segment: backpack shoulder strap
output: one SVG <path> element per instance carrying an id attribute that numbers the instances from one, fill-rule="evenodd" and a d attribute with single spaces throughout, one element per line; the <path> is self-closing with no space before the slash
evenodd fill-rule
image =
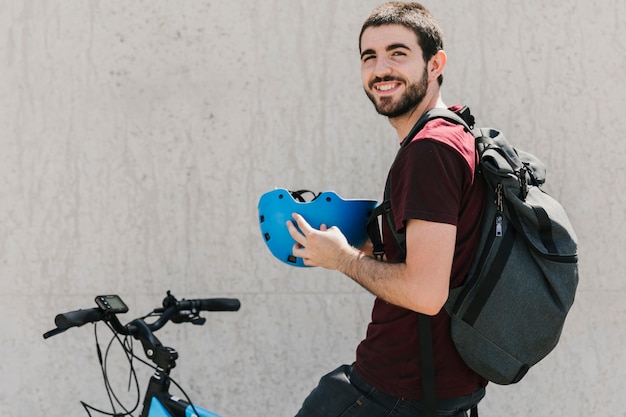
<path id="1" fill-rule="evenodd" d="M 434 119 L 441 118 L 453 123 L 464 126 L 468 132 L 472 132 L 474 125 L 474 117 L 472 116 L 468 107 L 464 106 L 459 112 L 458 114 L 446 108 L 433 108 L 425 112 L 418 120 L 402 143 L 401 148 L 407 145 L 417 134 L 430 121 Z"/>

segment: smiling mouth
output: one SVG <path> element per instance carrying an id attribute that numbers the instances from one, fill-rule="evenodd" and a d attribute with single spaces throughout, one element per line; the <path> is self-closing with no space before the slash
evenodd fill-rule
<path id="1" fill-rule="evenodd" d="M 381 93 L 389 93 L 394 91 L 398 88 L 400 87 L 401 83 L 397 81 L 384 80 L 380 81 L 381 80 L 373 82 L 371 88 L 375 91 Z"/>

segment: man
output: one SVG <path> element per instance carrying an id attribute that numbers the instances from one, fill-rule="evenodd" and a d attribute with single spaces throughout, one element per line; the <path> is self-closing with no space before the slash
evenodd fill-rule
<path id="1" fill-rule="evenodd" d="M 436 22 L 422 4 L 390 2 L 376 8 L 365 22 L 360 35 L 361 70 L 364 90 L 379 113 L 388 117 L 397 134 L 400 144 L 406 141 L 390 170 L 390 199 L 397 231 L 404 231 L 406 238 L 406 258 L 394 243 L 390 231 L 383 221 L 386 261 L 377 260 L 350 245 L 337 227 L 314 229 L 297 213 L 287 225 L 296 243 L 293 249 L 294 256 L 301 257 L 306 265 L 339 270 L 376 296 L 367 336 L 358 347 L 355 364 L 342 366 L 322 378 L 318 386 L 305 401 L 297 417 L 381 416 L 422 416 L 422 386 L 419 353 L 418 313 L 431 316 L 438 415 L 461 417 L 483 397 L 486 381 L 467 367 L 456 351 L 450 336 L 450 320 L 443 307 L 450 289 L 459 285 L 467 274 L 478 244 L 479 231 L 476 225 L 484 209 L 484 190 L 481 181 L 474 181 L 475 155 L 474 138 L 459 126 L 440 119 L 431 120 L 416 136 L 407 137 L 418 119 L 428 110 L 435 107 L 445 107 L 440 92 L 446 60 L 441 31 Z"/>

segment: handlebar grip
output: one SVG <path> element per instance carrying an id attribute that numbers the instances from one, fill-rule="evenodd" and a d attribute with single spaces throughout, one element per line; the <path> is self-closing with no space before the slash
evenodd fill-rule
<path id="1" fill-rule="evenodd" d="M 200 311 L 239 311 L 241 304 L 238 299 L 228 298 L 212 298 L 210 299 L 182 300 L 178 301 L 178 307 L 182 309 L 189 309 L 194 308 Z"/>
<path id="2" fill-rule="evenodd" d="M 58 314 L 55 318 L 55 323 L 59 329 L 64 330 L 73 327 L 79 327 L 87 323 L 99 321 L 104 318 L 104 313 L 98 308 L 92 308 L 90 309 L 82 309 L 65 313 Z"/>

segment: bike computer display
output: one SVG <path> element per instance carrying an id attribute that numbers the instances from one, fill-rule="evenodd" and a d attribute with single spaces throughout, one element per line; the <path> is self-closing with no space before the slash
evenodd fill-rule
<path id="1" fill-rule="evenodd" d="M 103 312 L 110 313 L 124 313 L 128 312 L 128 308 L 126 305 L 118 295 L 103 295 L 95 297 L 95 301 L 98 306 Z"/>

